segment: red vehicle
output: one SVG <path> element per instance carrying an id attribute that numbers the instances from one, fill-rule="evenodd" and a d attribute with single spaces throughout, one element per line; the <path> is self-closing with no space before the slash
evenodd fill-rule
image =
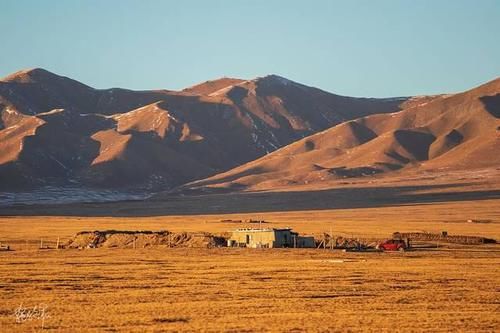
<path id="1" fill-rule="evenodd" d="M 377 245 L 377 249 L 384 251 L 404 251 L 408 248 L 406 243 L 404 240 L 394 239 L 389 239 Z"/>

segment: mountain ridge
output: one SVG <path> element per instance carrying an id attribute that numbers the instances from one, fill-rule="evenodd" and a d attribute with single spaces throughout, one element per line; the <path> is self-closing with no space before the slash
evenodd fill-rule
<path id="1" fill-rule="evenodd" d="M 270 154 L 221 174 L 185 185 L 180 189 L 193 190 L 199 189 L 244 190 L 269 190 L 304 184 L 336 182 L 340 179 L 373 176 L 403 171 L 451 169 L 468 170 L 485 167 L 500 168 L 500 155 L 497 150 L 500 145 L 500 80 L 499 78 L 462 93 L 426 97 L 423 103 L 408 103 L 409 107 L 395 113 L 370 115 L 345 122 L 297 141 Z"/>
<path id="2" fill-rule="evenodd" d="M 174 187 L 190 181 L 212 175 L 253 160 L 299 139 L 339 123 L 362 116 L 399 110 L 410 98 L 382 99 L 356 98 L 336 95 L 274 75 L 248 80 L 225 78 L 209 81 L 178 91 L 161 90 L 137 91 L 119 88 L 95 89 L 72 79 L 38 68 L 16 72 L 0 81 L 0 179 L 0 187 L 5 189 L 30 188 L 48 185 L 63 186 L 74 183 L 84 186 L 162 189 Z"/>

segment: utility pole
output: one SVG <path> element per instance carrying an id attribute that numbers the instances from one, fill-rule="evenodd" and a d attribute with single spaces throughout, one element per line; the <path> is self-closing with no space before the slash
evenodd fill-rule
<path id="1" fill-rule="evenodd" d="M 333 233 L 332 229 L 334 228 L 330 227 L 330 247 L 332 251 L 333 249 Z"/>

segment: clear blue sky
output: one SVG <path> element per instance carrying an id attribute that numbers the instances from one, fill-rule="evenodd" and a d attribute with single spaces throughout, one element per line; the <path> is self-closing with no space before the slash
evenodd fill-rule
<path id="1" fill-rule="evenodd" d="M 336 93 L 355 96 L 396 96 L 461 91 L 500 76 L 500 1 L 477 0 L 465 1 L 454 0 L 332 1 L 262 0 L 258 1 L 228 0 L 193 1 L 61 0 L 0 0 L 0 78 L 21 68 L 40 67 L 78 80 L 97 88 L 122 87 L 137 89 L 163 88 L 178 89 L 203 81 L 223 76 L 250 78 L 273 73 Z"/>

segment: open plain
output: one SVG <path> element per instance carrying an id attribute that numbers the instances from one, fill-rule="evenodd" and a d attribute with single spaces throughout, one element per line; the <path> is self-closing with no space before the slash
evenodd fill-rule
<path id="1" fill-rule="evenodd" d="M 335 332 L 362 331 L 457 331 L 494 332 L 499 326 L 500 295 L 499 284 L 500 245 L 465 246 L 441 244 L 439 248 L 421 249 L 400 253 L 346 253 L 339 250 L 308 249 L 169 248 L 120 249 L 38 250 L 41 238 L 47 246 L 54 246 L 57 238 L 63 243 L 81 230 L 154 230 L 223 232 L 252 225 L 222 220 L 263 219 L 269 227 L 289 226 L 302 233 L 318 235 L 331 229 L 335 235 L 387 238 L 395 231 L 422 231 L 485 236 L 500 239 L 500 200 L 485 200 L 414 204 L 397 206 L 235 214 L 181 215 L 145 217 L 21 216 L 0 218 L 0 241 L 11 246 L 15 251 L 0 251 L 0 326 L 2 332 L 32 332 L 41 330 L 43 320 L 37 319 L 16 323 L 15 311 L 20 307 L 46 306 L 45 331 L 62 332 L 78 331 L 101 332 L 225 331 L 234 332 L 276 331 L 280 332 L 301 331 Z M 474 219 L 485 223 L 469 223 L 466 219 Z"/>

